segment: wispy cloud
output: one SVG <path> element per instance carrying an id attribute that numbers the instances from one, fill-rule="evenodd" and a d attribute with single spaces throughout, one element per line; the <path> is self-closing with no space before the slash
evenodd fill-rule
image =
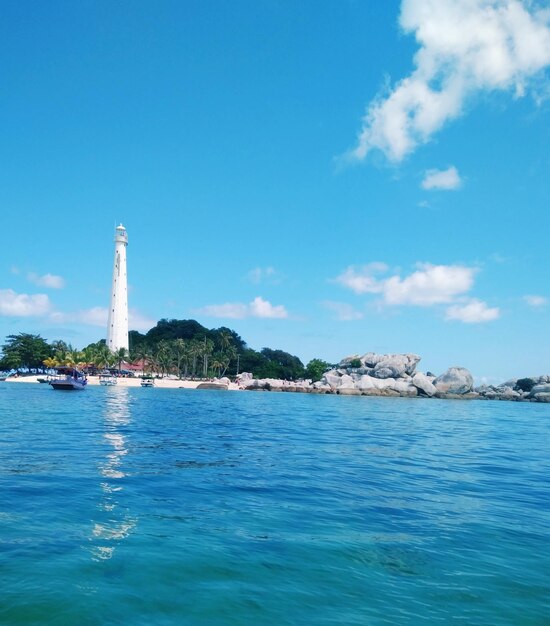
<path id="1" fill-rule="evenodd" d="M 496 252 L 489 254 L 489 260 L 494 263 L 501 264 L 507 263 L 511 261 L 511 259 L 497 252 Z"/>
<path id="2" fill-rule="evenodd" d="M 473 299 L 463 304 L 458 304 L 449 307 L 446 312 L 446 319 L 460 321 L 466 323 L 479 323 L 491 321 L 500 318 L 500 309 L 497 307 L 490 308 L 486 303 L 477 299 Z"/>
<path id="3" fill-rule="evenodd" d="M 361 160 L 373 149 L 381 150 L 388 159 L 397 162 L 426 142 L 448 122 L 461 115 L 466 102 L 480 92 L 509 91 L 517 98 L 524 95 L 534 77 L 550 64 L 550 14 L 548 10 L 539 10 L 535 2 L 516 0 L 402 0 L 399 23 L 405 33 L 414 34 L 419 46 L 414 58 L 414 71 L 371 102 L 367 109 L 356 147 L 351 157 Z"/>
<path id="4" fill-rule="evenodd" d="M 43 275 L 39 275 L 33 272 L 27 274 L 27 279 L 32 283 L 38 286 L 54 289 L 62 289 L 65 285 L 65 280 L 60 276 L 47 273 Z"/>
<path id="5" fill-rule="evenodd" d="M 364 317 L 363 313 L 354 308 L 353 306 L 347 303 L 332 301 L 325 301 L 321 303 L 325 308 L 333 312 L 335 319 L 342 321 L 351 321 L 361 319 Z"/>
<path id="6" fill-rule="evenodd" d="M 229 303 L 209 305 L 197 310 L 197 313 L 211 317 L 237 319 L 242 319 L 250 317 L 263 318 L 274 318 L 283 319 L 289 317 L 287 310 L 283 305 L 273 305 L 268 301 L 259 296 L 251 302 L 247 304 L 243 303 Z"/>
<path id="7" fill-rule="evenodd" d="M 457 189 L 461 186 L 462 182 L 457 169 L 453 166 L 452 166 L 445 170 L 430 169 L 425 172 L 425 176 L 421 185 L 424 190 L 453 190 Z"/>
<path id="8" fill-rule="evenodd" d="M 151 318 L 141 313 L 137 309 L 129 308 L 129 328 L 132 330 L 145 331 L 149 330 L 155 326 L 157 322 Z"/>
<path id="9" fill-rule="evenodd" d="M 549 301 L 548 298 L 538 295 L 527 295 L 523 297 L 524 302 L 529 306 L 533 308 L 541 308 L 546 307 Z"/>
<path id="10" fill-rule="evenodd" d="M 369 293 L 381 293 L 381 282 L 375 277 L 378 274 L 387 272 L 389 268 L 385 263 L 379 262 L 373 262 L 356 269 L 354 266 L 350 266 L 340 275 L 334 280 L 358 294 Z"/>
<path id="11" fill-rule="evenodd" d="M 52 307 L 48 296 L 44 294 L 36 294 L 32 295 L 26 294 L 19 294 L 10 289 L 2 289 L 0 292 L 0 315 L 4 316 L 23 317 L 38 317 L 43 316 L 50 312 Z"/>
<path id="12" fill-rule="evenodd" d="M 249 281 L 255 284 L 258 284 L 267 282 L 273 284 L 281 282 L 281 277 L 279 273 L 273 267 L 269 266 L 264 268 L 260 267 L 256 267 L 248 272 L 247 277 Z"/>
<path id="13" fill-rule="evenodd" d="M 49 320 L 54 323 L 61 324 L 78 324 L 107 328 L 108 310 L 106 307 L 93 307 L 70 312 L 54 311 L 50 313 Z M 134 309 L 129 309 L 129 325 L 130 329 L 142 331 L 147 330 L 155 326 L 156 322 L 144 315 Z"/>

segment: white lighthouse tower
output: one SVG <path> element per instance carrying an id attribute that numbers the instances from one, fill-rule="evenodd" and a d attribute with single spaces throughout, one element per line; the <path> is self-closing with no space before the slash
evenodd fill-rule
<path id="1" fill-rule="evenodd" d="M 108 317 L 107 340 L 107 346 L 111 351 L 115 352 L 121 348 L 128 350 L 129 346 L 128 331 L 128 308 L 127 285 L 127 262 L 126 251 L 128 238 L 126 230 L 121 223 L 115 230 L 115 245 L 113 274 L 111 292 L 111 300 Z"/>

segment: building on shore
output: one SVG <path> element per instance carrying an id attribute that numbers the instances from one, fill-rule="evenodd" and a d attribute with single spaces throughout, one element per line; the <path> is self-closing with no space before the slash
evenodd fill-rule
<path id="1" fill-rule="evenodd" d="M 115 352 L 122 348 L 128 350 L 129 346 L 128 329 L 128 300 L 127 277 L 127 257 L 126 252 L 128 241 L 127 231 L 121 223 L 115 230 L 115 245 L 110 307 L 108 313 L 107 346 L 111 351 Z"/>

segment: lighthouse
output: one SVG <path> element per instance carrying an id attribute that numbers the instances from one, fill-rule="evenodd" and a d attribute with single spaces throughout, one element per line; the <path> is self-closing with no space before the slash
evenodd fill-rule
<path id="1" fill-rule="evenodd" d="M 111 291 L 111 299 L 108 317 L 107 340 L 107 346 L 111 351 L 115 352 L 122 348 L 128 350 L 129 346 L 128 331 L 128 308 L 127 285 L 127 263 L 126 250 L 128 242 L 128 238 L 126 230 L 121 223 L 115 230 L 115 244 L 113 273 Z"/>

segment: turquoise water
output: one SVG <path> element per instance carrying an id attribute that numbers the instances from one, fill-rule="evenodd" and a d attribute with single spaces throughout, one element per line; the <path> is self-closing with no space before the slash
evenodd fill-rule
<path id="1" fill-rule="evenodd" d="M 250 625 L 401 624 L 543 625 L 550 622 L 550 435 L 549 405 L 485 402 L 464 402 L 283 394 L 92 387 L 83 392 L 55 392 L 46 386 L 0 383 L 0 624 Z"/>

